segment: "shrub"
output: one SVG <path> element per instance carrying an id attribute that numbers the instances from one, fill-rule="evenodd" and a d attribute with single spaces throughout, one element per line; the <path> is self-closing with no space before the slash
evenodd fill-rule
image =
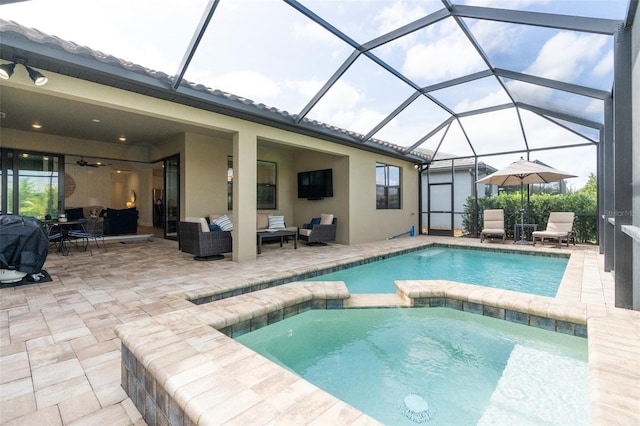
<path id="1" fill-rule="evenodd" d="M 586 243 L 595 243 L 597 239 L 597 205 L 595 195 L 587 192 L 576 192 L 564 195 L 534 194 L 530 196 L 530 201 L 527 205 L 526 195 L 525 196 L 524 207 L 529 210 L 524 212 L 525 217 L 524 223 L 538 223 L 538 229 L 545 229 L 550 211 L 559 211 L 575 212 L 576 216 L 573 227 L 577 242 Z M 505 216 L 505 226 L 508 237 L 513 238 L 514 223 L 520 223 L 520 208 L 521 204 L 520 191 L 511 193 L 502 193 L 496 196 L 487 196 L 479 197 L 477 207 L 473 196 L 468 197 L 464 207 L 463 224 L 466 234 L 473 235 L 479 235 L 483 224 L 482 212 L 487 209 L 503 209 Z"/>

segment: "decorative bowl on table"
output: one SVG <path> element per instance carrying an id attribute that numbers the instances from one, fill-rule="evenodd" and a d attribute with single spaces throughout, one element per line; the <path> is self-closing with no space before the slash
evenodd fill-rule
<path id="1" fill-rule="evenodd" d="M 68 217 L 67 219 L 66 214 L 63 214 L 59 216 L 58 219 L 59 222 L 63 223 L 68 221 Z"/>

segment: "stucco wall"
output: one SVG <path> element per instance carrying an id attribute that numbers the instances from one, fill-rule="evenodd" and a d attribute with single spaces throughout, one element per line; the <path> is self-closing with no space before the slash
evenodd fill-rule
<path id="1" fill-rule="evenodd" d="M 286 131 L 132 93 L 50 73 L 50 83 L 40 90 L 50 95 L 121 110 L 199 127 L 203 131 L 167 136 L 166 140 L 158 143 L 132 146 L 55 137 L 34 132 L 18 132 L 3 130 L 1 134 L 3 147 L 28 148 L 38 151 L 101 157 L 152 163 L 175 154 L 181 155 L 181 216 L 207 214 L 213 211 L 226 211 L 226 188 L 227 156 L 232 155 L 234 135 L 257 135 L 257 159 L 278 162 L 278 211 L 298 226 L 321 213 L 334 213 L 339 219 L 338 242 L 348 244 L 382 239 L 409 230 L 412 224 L 417 226 L 418 184 L 413 163 Z M 398 210 L 377 210 L 375 202 L 375 162 L 399 166 L 402 170 L 402 208 Z M 334 172 L 334 197 L 319 201 L 298 200 L 297 195 L 297 171 L 332 168 Z M 135 178 L 123 192 L 134 188 L 138 193 L 138 204 L 145 222 L 151 223 L 153 176 L 150 170 Z M 211 131 L 222 132 L 220 137 L 203 136 Z M 25 90 L 33 90 L 32 85 L 25 83 Z M 10 84 L 19 85 L 24 83 L 11 80 Z"/>
<path id="2" fill-rule="evenodd" d="M 349 171 L 350 165 L 347 157 L 341 157 L 324 153 L 306 151 L 296 153 L 293 179 L 294 185 L 291 189 L 291 193 L 294 197 L 295 213 L 294 219 L 297 226 L 301 227 L 304 223 L 308 223 L 314 217 L 319 217 L 322 213 L 333 214 L 338 219 L 337 236 L 337 241 L 341 243 L 348 243 L 349 239 Z M 322 169 L 332 169 L 333 191 L 333 197 L 329 197 L 318 200 L 297 199 L 297 172 L 319 170 Z"/>

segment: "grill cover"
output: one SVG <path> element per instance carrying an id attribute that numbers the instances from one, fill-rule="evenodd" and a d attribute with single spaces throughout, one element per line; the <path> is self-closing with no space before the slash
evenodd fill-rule
<path id="1" fill-rule="evenodd" d="M 34 274 L 40 272 L 48 254 L 48 238 L 42 223 L 37 218 L 14 215 L 0 215 L 0 269 L 13 269 L 30 274 Z"/>

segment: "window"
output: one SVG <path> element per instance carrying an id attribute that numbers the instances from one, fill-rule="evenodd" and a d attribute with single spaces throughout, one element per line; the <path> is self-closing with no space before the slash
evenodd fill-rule
<path id="1" fill-rule="evenodd" d="M 46 216 L 57 217 L 58 212 L 61 211 L 64 198 L 64 190 L 61 195 L 58 190 L 63 180 L 63 157 L 59 155 L 3 149 L 0 153 L 0 213 L 14 214 L 26 216 L 32 216 L 43 220 Z"/>
<path id="2" fill-rule="evenodd" d="M 272 162 L 257 160 L 257 173 L 256 177 L 257 183 L 257 209 L 269 209 L 273 210 L 277 209 L 277 164 Z M 228 210 L 231 211 L 233 207 L 233 160 L 231 156 L 228 156 L 227 165 L 227 198 Z"/>
<path id="3" fill-rule="evenodd" d="M 396 166 L 392 166 L 384 164 L 378 163 L 376 165 L 376 209 L 400 209 L 400 168 Z"/>
<path id="4" fill-rule="evenodd" d="M 276 194 L 277 194 L 276 177 L 276 163 L 258 160 L 257 165 L 257 209 L 276 209 L 277 205 Z"/>

